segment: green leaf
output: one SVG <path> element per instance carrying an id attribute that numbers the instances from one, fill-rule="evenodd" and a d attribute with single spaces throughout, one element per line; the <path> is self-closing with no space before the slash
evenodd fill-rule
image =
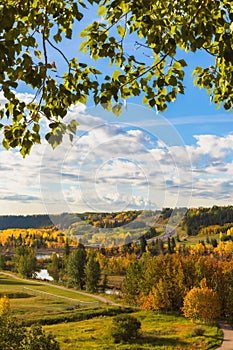
<path id="1" fill-rule="evenodd" d="M 32 129 L 35 133 L 39 133 L 40 127 L 40 125 L 35 123 L 32 128 Z"/>
<path id="2" fill-rule="evenodd" d="M 2 144 L 5 149 L 9 150 L 10 149 L 10 145 L 8 141 L 5 139 L 3 139 Z"/>
<path id="3" fill-rule="evenodd" d="M 126 29 L 123 27 L 119 25 L 117 27 L 117 31 L 120 36 L 123 37 L 124 37 L 126 33 Z"/>
<path id="4" fill-rule="evenodd" d="M 172 75 L 169 79 L 169 84 L 173 86 L 176 86 L 177 85 L 177 81 L 176 77 Z"/>
<path id="5" fill-rule="evenodd" d="M 106 11 L 106 7 L 104 6 L 99 6 L 98 11 L 98 16 L 102 16 L 101 17 L 105 15 Z"/>
<path id="6" fill-rule="evenodd" d="M 143 96 L 142 102 L 144 105 L 148 103 L 148 100 L 146 96 Z"/>
<path id="7" fill-rule="evenodd" d="M 121 103 L 117 103 L 116 105 L 112 107 L 112 111 L 117 117 L 120 116 L 121 112 L 122 114 L 123 108 L 123 104 Z"/>
<path id="8" fill-rule="evenodd" d="M 76 120 L 72 120 L 68 125 L 67 127 L 69 131 L 73 133 L 74 135 L 76 132 L 77 127 L 79 124 Z"/>
<path id="9" fill-rule="evenodd" d="M 178 70 L 182 68 L 182 63 L 181 65 L 180 61 L 176 61 L 173 65 L 173 68 Z"/>
<path id="10" fill-rule="evenodd" d="M 117 70 L 116 69 L 113 73 L 112 77 L 114 80 L 118 80 L 118 77 L 123 74 L 119 71 Z"/>

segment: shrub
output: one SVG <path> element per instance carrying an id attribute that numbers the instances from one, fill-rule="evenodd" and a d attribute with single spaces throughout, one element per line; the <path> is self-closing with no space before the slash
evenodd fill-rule
<path id="1" fill-rule="evenodd" d="M 194 328 L 193 329 L 191 334 L 193 337 L 198 336 L 203 336 L 204 334 L 204 329 L 202 327 L 198 326 Z"/>
<path id="2" fill-rule="evenodd" d="M 120 341 L 126 342 L 130 340 L 138 338 L 140 336 L 141 322 L 136 318 L 130 315 L 123 314 L 121 315 L 117 315 L 117 316 L 113 318 L 112 324 L 111 335 L 113 338 L 115 343 L 122 342 Z"/>

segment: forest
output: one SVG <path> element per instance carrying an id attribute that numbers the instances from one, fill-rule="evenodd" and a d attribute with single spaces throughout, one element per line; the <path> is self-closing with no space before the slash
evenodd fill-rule
<path id="1" fill-rule="evenodd" d="M 169 219 L 171 215 L 176 215 L 185 212 L 182 222 L 179 223 L 186 231 L 190 235 L 195 235 L 199 233 L 200 229 L 212 225 L 218 225 L 222 226 L 233 222 L 233 206 L 216 206 L 216 205 L 210 208 L 206 207 L 192 208 L 163 208 L 159 210 L 152 211 L 148 210 L 133 210 L 122 212 L 107 212 L 97 213 L 93 212 L 77 213 L 65 213 L 54 215 L 4 215 L 0 216 L 0 230 L 4 230 L 10 228 L 41 228 L 50 227 L 56 225 L 60 228 L 63 229 L 67 228 L 73 224 L 82 221 L 95 227 L 103 228 L 120 227 L 139 218 L 143 214 L 149 217 L 154 215 L 154 220 L 159 217 L 164 220 Z"/>

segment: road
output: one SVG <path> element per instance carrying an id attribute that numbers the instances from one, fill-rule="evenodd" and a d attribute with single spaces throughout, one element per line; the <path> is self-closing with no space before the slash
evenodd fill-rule
<path id="1" fill-rule="evenodd" d="M 33 279 L 26 279 L 13 274 L 12 273 L 4 272 L 3 273 L 1 270 L 0 275 L 3 275 L 11 277 L 17 280 L 23 281 L 26 282 L 32 282 L 38 284 L 48 285 L 58 289 L 69 291 L 70 291 L 77 294 L 87 296 L 109 305 L 115 306 L 119 306 L 119 307 L 123 306 L 123 305 L 116 303 L 102 296 L 97 295 L 85 292 L 79 291 L 69 288 L 62 286 L 60 286 L 46 282 L 41 281 L 37 281 Z M 69 299 L 71 299 L 67 297 L 67 301 Z"/>
<path id="2" fill-rule="evenodd" d="M 230 325 L 223 322 L 219 322 L 220 328 L 223 330 L 224 336 L 222 345 L 218 348 L 215 350 L 233 350 L 233 330 L 231 326 Z"/>

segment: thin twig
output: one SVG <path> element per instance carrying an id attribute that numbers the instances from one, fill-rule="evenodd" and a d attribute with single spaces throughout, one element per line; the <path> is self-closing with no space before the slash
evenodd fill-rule
<path id="1" fill-rule="evenodd" d="M 59 48 L 57 47 L 47 38 L 46 41 L 47 39 L 47 41 L 50 45 L 52 47 L 61 54 L 64 59 L 69 66 L 69 60 L 67 58 Z"/>
<path id="2" fill-rule="evenodd" d="M 147 73 L 151 70 L 158 66 L 161 63 L 167 58 L 168 55 L 169 57 L 169 53 L 165 54 L 161 60 L 155 64 L 151 66 L 146 69 L 140 74 L 136 77 L 132 79 L 121 85 L 121 87 L 123 87 L 129 84 L 138 79 Z"/>

